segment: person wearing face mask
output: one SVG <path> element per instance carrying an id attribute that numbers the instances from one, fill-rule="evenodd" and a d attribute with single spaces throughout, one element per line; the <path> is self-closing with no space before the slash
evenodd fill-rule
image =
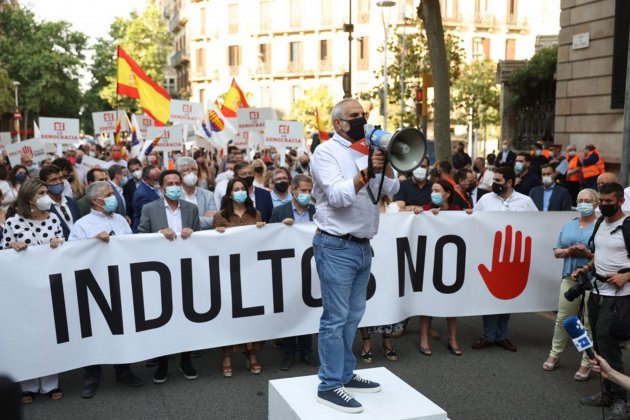
<path id="1" fill-rule="evenodd" d="M 97 239 L 108 244 L 111 236 L 129 235 L 133 233 L 125 217 L 115 212 L 119 205 L 110 181 L 95 181 L 88 186 L 86 194 L 91 206 L 91 212 L 77 221 L 73 226 L 68 241 L 78 240 Z M 84 382 L 81 394 L 82 398 L 91 398 L 95 395 L 102 376 L 102 370 L 101 365 L 85 366 Z M 130 364 L 114 365 L 116 381 L 132 387 L 139 387 L 144 383 L 131 371 Z"/>
<path id="2" fill-rule="evenodd" d="M 219 173 L 216 177 L 216 186 L 214 192 L 216 208 L 220 208 L 221 206 L 223 197 L 225 193 L 228 182 L 235 176 L 234 169 L 235 165 L 239 163 L 234 156 L 228 156 L 225 163 L 226 171 Z"/>
<path id="3" fill-rule="evenodd" d="M 590 144 L 583 149 L 582 166 L 582 188 L 596 188 L 597 177 L 601 174 L 605 172 L 605 165 L 601 155 L 594 145 Z"/>
<path id="4" fill-rule="evenodd" d="M 464 168 L 470 168 L 472 162 L 471 157 L 465 152 L 464 143 L 459 142 L 455 151 L 452 157 L 453 167 L 456 171 Z"/>
<path id="5" fill-rule="evenodd" d="M 267 190 L 262 188 L 254 187 L 253 183 L 254 179 L 254 173 L 252 165 L 249 162 L 243 161 L 235 164 L 234 169 L 234 176 L 246 180 L 249 196 L 257 210 L 260 211 L 263 221 L 268 222 L 271 216 L 273 208 L 273 203 L 270 192 Z M 217 207 L 222 207 L 223 195 L 219 189 L 219 185 L 217 185 L 217 189 L 215 191 L 215 201 L 217 200 L 217 196 L 221 196 L 221 205 Z"/>
<path id="6" fill-rule="evenodd" d="M 478 201 L 481 197 L 490 192 L 487 190 L 479 188 L 479 181 L 476 174 L 471 171 L 467 173 L 468 183 L 468 190 L 467 195 L 474 208 Z"/>
<path id="7" fill-rule="evenodd" d="M 37 179 L 27 179 L 20 189 L 15 206 L 16 214 L 6 220 L 3 231 L 3 237 L 0 243 L 0 249 L 12 249 L 18 252 L 26 250 L 30 245 L 40 245 L 47 244 L 54 249 L 64 242 L 59 218 L 54 214 L 48 211 L 51 207 L 52 201 L 47 193 L 48 189 L 45 183 Z M 43 377 L 26 380 L 20 383 L 22 391 L 21 403 L 32 403 L 36 394 L 44 394 L 54 401 L 63 398 L 63 393 L 59 387 L 58 375 L 54 374 Z"/>
<path id="8" fill-rule="evenodd" d="M 63 194 L 64 188 L 63 178 L 61 170 L 56 165 L 47 165 L 41 168 L 39 176 L 40 180 L 45 182 L 48 186 L 48 194 L 52 201 L 50 211 L 58 217 L 61 223 L 64 238 L 67 240 L 71 229 L 73 225 L 80 217 L 80 212 L 75 200 L 71 197 Z"/>
<path id="9" fill-rule="evenodd" d="M 267 174 L 267 167 L 265 163 L 264 163 L 262 159 L 254 159 L 252 162 L 252 167 L 254 171 L 254 178 L 253 185 L 258 188 L 265 188 L 265 181 Z"/>
<path id="10" fill-rule="evenodd" d="M 132 226 L 132 231 L 137 234 L 138 230 L 138 226 L 140 222 L 143 206 L 149 203 L 160 199 L 160 196 L 158 192 L 160 187 L 159 183 L 160 175 L 160 171 L 156 166 L 148 165 L 142 169 L 142 182 L 135 191 L 133 198 L 133 202 L 134 216 Z"/>
<path id="11" fill-rule="evenodd" d="M 123 195 L 127 212 L 127 217 L 132 221 L 134 216 L 133 201 L 133 196 L 136 190 L 142 182 L 142 166 L 140 160 L 133 158 L 127 162 L 127 168 L 129 176 L 129 180 L 123 187 Z"/>
<path id="12" fill-rule="evenodd" d="M 310 157 L 306 153 L 299 156 L 299 157 L 296 164 L 295 169 L 292 174 L 292 176 L 299 174 L 310 176 Z"/>
<path id="13" fill-rule="evenodd" d="M 107 170 L 98 168 L 93 168 L 88 171 L 86 175 L 86 179 L 88 183 L 88 186 L 95 182 L 108 182 L 109 180 Z M 86 193 L 81 199 L 77 200 L 77 205 L 79 208 L 81 218 L 83 217 L 91 212 L 91 203 Z"/>
<path id="14" fill-rule="evenodd" d="M 595 350 L 617 371 L 624 372 L 624 365 L 621 348 L 621 342 L 609 334 L 612 323 L 619 319 L 630 320 L 630 250 L 626 245 L 627 225 L 626 216 L 621 209 L 624 199 L 623 187 L 617 183 L 607 183 L 602 186 L 599 193 L 599 208 L 602 215 L 595 223 L 589 244 L 594 254 L 590 262 L 572 272 L 573 279 L 580 275 L 592 274 L 593 288 L 587 303 L 588 317 L 592 330 Z M 580 399 L 581 404 L 589 406 L 612 406 L 612 411 L 609 418 L 621 419 L 630 418 L 630 409 L 628 405 L 626 391 L 617 384 L 604 379 L 602 392 Z"/>
<path id="15" fill-rule="evenodd" d="M 124 193 L 123 189 L 129 181 L 129 177 L 127 168 L 119 165 L 112 165 L 108 168 L 109 182 L 111 183 L 117 203 L 116 213 L 120 214 L 121 216 L 126 217 L 127 212 L 126 207 L 126 203 L 123 195 Z"/>
<path id="16" fill-rule="evenodd" d="M 262 228 L 265 224 L 259 211 L 254 207 L 249 190 L 252 187 L 250 181 L 237 177 L 229 181 L 226 190 L 226 194 L 223 199 L 221 210 L 215 214 L 214 226 L 218 233 L 224 233 L 227 228 L 239 226 L 254 225 L 258 228 Z M 257 358 L 257 352 L 262 347 L 262 343 L 257 342 L 239 345 L 223 347 L 222 375 L 227 378 L 232 377 L 233 373 L 232 362 L 232 352 L 241 352 L 245 354 L 247 367 L 251 374 L 257 375 L 262 373 L 262 367 Z"/>
<path id="17" fill-rule="evenodd" d="M 471 185 L 469 181 L 469 173 L 472 173 L 472 170 L 468 169 L 461 169 L 455 172 L 454 179 L 455 183 L 454 188 L 455 195 L 454 200 L 454 204 L 457 204 L 460 208 L 465 209 L 471 209 L 473 205 L 470 195 L 470 192 L 474 189 L 475 185 Z"/>
<path id="18" fill-rule="evenodd" d="M 123 157 L 123 153 L 122 148 L 125 147 L 119 144 L 115 144 L 111 146 L 111 158 L 108 162 L 108 168 L 112 165 L 117 165 L 122 166 L 126 168 L 127 166 L 127 161 L 125 161 Z"/>
<path id="19" fill-rule="evenodd" d="M 534 144 L 533 148 L 530 152 L 529 156 L 531 157 L 530 165 L 533 172 L 540 175 L 540 171 L 543 165 L 548 164 L 552 155 L 550 149 L 545 149 L 543 143 L 539 141 Z"/>
<path id="20" fill-rule="evenodd" d="M 516 153 L 510 150 L 510 141 L 505 139 L 502 143 L 502 147 L 501 150 L 496 157 L 496 167 L 504 166 L 513 167 L 516 160 Z"/>
<path id="21" fill-rule="evenodd" d="M 366 188 L 377 192 L 382 181 L 382 194 L 391 196 L 397 193 L 400 186 L 397 173 L 385 161 L 385 154 L 378 149 L 371 155 L 371 163 L 375 177 L 368 176 L 368 156 L 356 157 L 351 146 L 365 138 L 366 113 L 360 103 L 353 99 L 345 99 L 333 106 L 331 118 L 335 132 L 331 139 L 316 148 L 311 161 L 311 171 L 314 183 L 313 194 L 316 204 L 314 222 L 317 228 L 313 241 L 314 256 L 321 287 L 323 311 L 320 323 L 318 346 L 321 361 L 317 397 L 319 403 L 344 412 L 360 413 L 364 407 L 352 396 L 357 392 L 380 392 L 380 385 L 355 374 L 356 359 L 352 351 L 352 343 L 366 306 L 366 295 L 372 260 L 370 241 L 378 231 L 379 217 L 378 207 L 372 203 Z"/>
<path id="22" fill-rule="evenodd" d="M 271 180 L 272 190 L 270 193 L 272 200 L 273 206 L 274 208 L 280 205 L 290 202 L 292 199 L 291 195 L 289 191 L 289 187 L 290 179 L 285 170 L 281 169 L 275 169 L 271 175 Z"/>
<path id="23" fill-rule="evenodd" d="M 38 178 L 39 174 L 39 166 L 35 163 L 34 163 L 32 155 L 24 154 L 20 156 L 20 165 L 24 166 L 27 170 L 28 173 L 31 178 Z"/>
<path id="24" fill-rule="evenodd" d="M 20 187 L 29 177 L 27 168 L 21 165 L 16 165 L 7 173 L 6 166 L 2 165 L 1 171 L 4 172 L 4 176 L 0 178 L 0 189 L 3 194 L 3 198 L 0 202 L 0 208 L 5 211 L 16 202 Z"/>
<path id="25" fill-rule="evenodd" d="M 183 190 L 182 199 L 196 205 L 199 211 L 200 217 L 200 229 L 204 230 L 213 228 L 214 216 L 217 210 L 213 192 L 197 187 L 198 177 L 198 167 L 196 161 L 189 157 L 182 157 L 176 161 L 176 168 L 182 177 L 182 188 Z"/>
<path id="26" fill-rule="evenodd" d="M 281 223 L 290 226 L 296 223 L 302 223 L 312 221 L 315 213 L 315 207 L 311 202 L 311 196 L 313 184 L 311 178 L 305 175 L 297 174 L 291 181 L 291 200 L 274 208 L 271 216 L 270 223 Z M 309 365 L 315 367 L 319 367 L 319 363 L 316 356 L 312 353 L 312 339 L 311 335 L 302 335 L 304 336 L 282 338 L 283 356 L 280 369 L 285 371 L 290 369 L 294 362 L 299 348 L 300 360 Z"/>
<path id="27" fill-rule="evenodd" d="M 572 206 L 570 194 L 566 188 L 556 184 L 556 173 L 552 165 L 547 164 L 542 167 L 542 185 L 532 188 L 529 194 L 539 211 L 570 211 Z"/>
<path id="28" fill-rule="evenodd" d="M 596 191 L 591 189 L 585 189 L 580 192 L 577 199 L 579 216 L 565 223 L 561 230 L 556 244 L 553 249 L 554 257 L 564 259 L 560 288 L 558 309 L 551 349 L 548 359 L 543 363 L 543 370 L 551 371 L 557 368 L 560 355 L 565 349 L 569 337 L 562 323 L 569 317 L 578 315 L 581 299 L 576 299 L 571 302 L 564 297 L 565 292 L 574 285 L 571 275 L 578 267 L 582 267 L 594 256 L 588 246 L 588 241 L 592 234 L 596 215 L 594 211 L 598 204 L 599 197 Z M 577 381 L 586 381 L 590 375 L 588 356 L 583 352 L 580 367 L 573 377 Z M 584 314 L 584 325 L 589 335 L 591 334 L 587 313 Z M 587 301 L 590 294 L 588 290 L 583 298 Z"/>
<path id="29" fill-rule="evenodd" d="M 582 181 L 582 162 L 575 145 L 568 145 L 566 150 L 567 152 L 565 156 L 567 163 L 567 170 L 565 176 L 565 185 L 571 196 L 573 206 L 576 204 L 577 196 L 580 189 L 580 185 Z"/>
<path id="30" fill-rule="evenodd" d="M 413 211 L 414 208 L 422 206 L 431 202 L 431 189 L 432 183 L 427 179 L 429 165 L 429 161 L 426 157 L 421 163 L 420 166 L 413 171 L 411 177 L 405 180 L 400 182 L 400 187 L 398 192 L 394 195 L 393 199 L 403 211 Z"/>
<path id="31" fill-rule="evenodd" d="M 57 166 L 61 171 L 63 179 L 64 188 L 63 195 L 71 197 L 76 199 L 81 197 L 84 193 L 84 187 L 77 182 L 77 179 L 74 173 L 74 168 L 72 164 L 68 159 L 64 158 L 58 158 L 52 161 L 52 165 Z"/>
<path id="32" fill-rule="evenodd" d="M 516 179 L 515 190 L 521 194 L 528 195 L 533 187 L 538 186 L 542 184 L 541 180 L 537 173 L 531 169 L 531 157 L 525 153 L 518 153 L 516 159 L 514 169 L 517 177 Z"/>
<path id="33" fill-rule="evenodd" d="M 531 198 L 514 190 L 515 174 L 511 167 L 498 167 L 495 171 L 493 180 L 492 189 L 493 193 L 484 195 L 479 200 L 474 208 L 474 212 L 483 211 L 538 211 L 538 210 Z M 485 315 L 482 317 L 483 323 L 483 335 L 472 346 L 473 349 L 478 350 L 497 345 L 511 352 L 516 352 L 517 348 L 511 342 L 508 338 L 508 325 L 510 314 L 499 314 L 495 315 Z"/>
<path id="34" fill-rule="evenodd" d="M 163 194 L 163 199 L 158 199 L 143 206 L 138 231 L 140 233 L 160 233 L 169 241 L 174 241 L 179 237 L 186 241 L 195 231 L 200 231 L 199 212 L 197 206 L 182 199 L 182 176 L 175 170 L 164 170 L 159 177 L 159 184 Z M 191 361 L 191 352 L 181 352 L 180 370 L 185 378 L 189 380 L 197 379 L 198 375 Z M 158 366 L 153 376 L 153 383 L 158 384 L 166 383 L 168 370 L 168 355 L 157 358 Z"/>

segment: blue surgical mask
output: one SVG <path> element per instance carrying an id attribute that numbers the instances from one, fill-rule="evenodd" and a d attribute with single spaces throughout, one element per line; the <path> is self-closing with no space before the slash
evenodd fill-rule
<path id="1" fill-rule="evenodd" d="M 577 205 L 577 209 L 582 216 L 589 216 L 594 213 L 594 208 L 592 204 L 586 203 L 580 203 Z"/>
<path id="2" fill-rule="evenodd" d="M 27 174 L 26 174 L 19 173 L 15 175 L 15 178 L 18 183 L 23 183 L 27 178 Z"/>
<path id="3" fill-rule="evenodd" d="M 299 193 L 296 200 L 302 206 L 306 206 L 310 203 L 311 199 L 311 194 L 305 193 Z"/>
<path id="4" fill-rule="evenodd" d="M 433 204 L 437 205 L 441 205 L 443 201 L 443 197 L 441 193 L 437 192 L 432 192 L 431 195 L 431 200 Z"/>
<path id="5" fill-rule="evenodd" d="M 538 156 L 540 156 L 542 154 L 542 150 L 538 149 L 535 150 L 535 155 Z"/>
<path id="6" fill-rule="evenodd" d="M 237 191 L 233 192 L 233 200 L 238 203 L 243 203 L 246 201 L 247 195 L 247 191 Z"/>
<path id="7" fill-rule="evenodd" d="M 179 186 L 169 186 L 165 188 L 165 196 L 169 199 L 173 201 L 177 200 L 181 197 L 182 193 L 181 187 Z"/>
<path id="8" fill-rule="evenodd" d="M 110 196 L 103 199 L 104 201 L 103 209 L 106 213 L 110 214 L 114 212 L 117 209 L 118 205 L 117 200 L 115 196 Z"/>
<path id="9" fill-rule="evenodd" d="M 48 186 L 48 192 L 53 195 L 56 196 L 61 196 L 64 190 L 64 184 L 58 184 L 56 185 L 52 185 Z"/>
<path id="10" fill-rule="evenodd" d="M 523 168 L 523 163 L 521 162 L 515 162 L 515 167 L 514 165 L 515 172 L 520 173 L 522 172 Z"/>
<path id="11" fill-rule="evenodd" d="M 128 182 L 129 181 L 129 177 L 128 176 L 124 176 L 122 180 L 121 185 L 122 186 L 124 187 Z"/>

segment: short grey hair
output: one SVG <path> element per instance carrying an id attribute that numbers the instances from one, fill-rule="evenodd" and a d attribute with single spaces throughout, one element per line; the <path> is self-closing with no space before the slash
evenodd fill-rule
<path id="1" fill-rule="evenodd" d="M 299 188 L 299 184 L 302 182 L 306 182 L 311 184 L 312 186 L 313 182 L 312 178 L 306 175 L 302 174 L 298 174 L 292 178 L 291 185 L 292 189 L 296 189 Z"/>
<path id="2" fill-rule="evenodd" d="M 331 112 L 331 119 L 342 119 L 344 118 L 343 109 L 345 104 L 352 101 L 355 102 L 359 102 L 355 99 L 351 98 L 347 98 L 342 100 L 335 105 L 334 106 Z"/>
<path id="3" fill-rule="evenodd" d="M 186 166 L 190 166 L 192 165 L 196 170 L 197 168 L 197 163 L 194 158 L 188 157 L 182 157 L 176 160 L 176 170 L 181 173 L 181 169 Z"/>
<path id="4" fill-rule="evenodd" d="M 596 190 L 587 188 L 580 191 L 579 190 L 578 196 L 587 194 L 591 196 L 591 200 L 595 203 L 599 203 L 599 194 Z"/>
<path id="5" fill-rule="evenodd" d="M 111 187 L 110 183 L 105 181 L 98 181 L 91 184 L 87 187 L 86 195 L 90 201 L 94 198 L 98 196 L 103 188 L 107 187 Z"/>

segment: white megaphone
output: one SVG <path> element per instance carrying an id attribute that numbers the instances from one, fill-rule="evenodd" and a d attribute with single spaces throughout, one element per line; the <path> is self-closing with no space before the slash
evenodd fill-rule
<path id="1" fill-rule="evenodd" d="M 387 161 L 391 164 L 392 168 L 399 172 L 410 172 L 418 167 L 426 156 L 427 148 L 427 144 L 426 139 L 422 132 L 414 128 L 404 128 L 399 130 L 393 134 L 382 130 L 380 126 L 373 126 L 367 123 L 364 127 L 366 135 L 366 143 L 370 149 L 376 148 L 381 150 L 387 155 Z"/>

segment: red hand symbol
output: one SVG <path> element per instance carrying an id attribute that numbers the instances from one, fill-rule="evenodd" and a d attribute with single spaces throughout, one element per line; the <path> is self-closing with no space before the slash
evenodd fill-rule
<path id="1" fill-rule="evenodd" d="M 522 249 L 523 235 L 521 231 L 516 231 L 515 238 L 514 256 L 511 261 L 510 258 L 512 251 L 512 225 L 507 225 L 505 229 L 505 241 L 501 260 L 501 251 L 503 235 L 501 231 L 497 231 L 495 235 L 493 251 L 492 267 L 490 271 L 484 264 L 480 264 L 478 267 L 480 273 L 489 290 L 496 298 L 505 300 L 512 299 L 520 295 L 526 287 L 529 273 L 531 258 L 531 249 L 532 239 L 528 235 L 525 239 L 525 245 L 524 254 L 522 255 Z"/>

